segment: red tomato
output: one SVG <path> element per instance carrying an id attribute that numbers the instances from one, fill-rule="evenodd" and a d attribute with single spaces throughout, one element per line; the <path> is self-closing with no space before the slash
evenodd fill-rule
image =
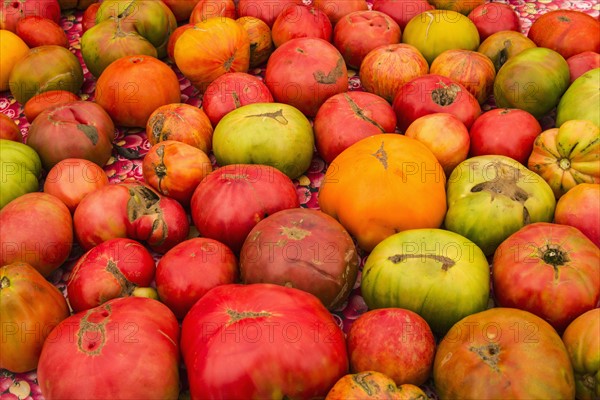
<path id="1" fill-rule="evenodd" d="M 491 2 L 489 3 L 481 4 L 476 7 L 468 14 L 468 18 L 474 23 L 478 30 L 481 42 L 494 33 L 507 30 L 521 32 L 521 21 L 519 16 L 510 4 L 498 3 Z"/>
<path id="2" fill-rule="evenodd" d="M 428 74 L 416 78 L 403 85 L 398 91 L 393 102 L 393 107 L 397 117 L 398 129 L 404 132 L 413 121 L 422 116 L 434 113 L 449 113 L 455 115 L 469 129 L 482 112 L 477 100 L 464 86 L 450 78 L 439 75 Z"/>
<path id="3" fill-rule="evenodd" d="M 596 183 L 579 183 L 559 198 L 556 207 L 554 217 L 554 222 L 561 224 L 572 226 L 578 229 L 600 248 L 600 184 Z"/>
<path id="4" fill-rule="evenodd" d="M 58 24 L 50 19 L 35 15 L 22 18 L 17 22 L 16 29 L 17 35 L 31 48 L 46 45 L 56 45 L 69 48 L 69 42 L 65 32 Z"/>
<path id="5" fill-rule="evenodd" d="M 160 300 L 171 309 L 178 319 L 183 319 L 192 306 L 211 289 L 219 285 L 236 283 L 239 277 L 237 258 L 229 248 L 216 240 L 205 238 L 192 238 L 181 243 L 169 250 L 159 261 L 156 272 L 156 286 Z"/>
<path id="6" fill-rule="evenodd" d="M 589 310 L 599 306 L 600 298 L 600 249 L 576 228 L 564 225 L 547 223 L 533 223 L 522 228 L 500 244 L 495 253 L 492 264 L 492 274 L 495 299 L 500 306 L 518 308 L 531 312 L 548 321 L 558 332 L 562 332 L 572 320 Z"/>
<path id="7" fill-rule="evenodd" d="M 328 391 L 348 370 L 348 360 L 343 332 L 335 323 L 331 315 L 316 297 L 301 290 L 270 284 L 255 284 L 251 285 L 223 285 L 213 288 L 194 305 L 185 318 L 182 325 L 181 349 L 187 369 L 192 399 L 213 398 L 249 399 L 254 398 L 313 398 L 324 397 Z"/>
<path id="8" fill-rule="evenodd" d="M 278 16 L 273 25 L 271 32 L 274 45 L 278 47 L 285 42 L 295 38 L 306 37 L 317 37 L 327 41 L 331 41 L 333 29 L 331 22 L 326 14 L 320 9 L 303 5 L 293 5 L 288 7 Z"/>
<path id="9" fill-rule="evenodd" d="M 111 300 L 98 307 L 72 315 L 55 327 L 46 341 L 41 354 L 37 372 L 38 380 L 43 396 L 48 399 L 115 399 L 119 398 L 142 399 L 176 399 L 179 394 L 179 325 L 171 311 L 163 304 L 155 300 L 138 297 L 125 297 Z"/>
<path id="10" fill-rule="evenodd" d="M 295 187 L 292 181 L 284 174 L 273 167 L 255 164 L 250 165 L 240 164 L 232 164 L 218 169 L 211 173 L 199 184 L 194 193 L 191 202 L 191 213 L 195 226 L 203 236 L 217 240 L 225 244 L 238 254 L 248 234 L 257 223 L 264 218 L 280 210 L 298 207 L 299 203 Z"/>
<path id="11" fill-rule="evenodd" d="M 149 287 L 154 279 L 155 269 L 155 262 L 148 250 L 138 242 L 124 238 L 115 238 L 102 243 L 85 253 L 76 263 L 69 277 L 67 284 L 67 291 L 69 303 L 75 312 L 84 311 L 98 306 L 114 298 L 134 295 L 137 287 Z"/>
<path id="12" fill-rule="evenodd" d="M 0 2 L 0 29 L 4 29 L 15 32 L 17 23 L 21 18 L 29 16 L 40 16 L 51 20 L 58 24 L 60 21 L 61 14 L 60 5 L 57 0 L 18 0 L 10 1 L 4 0 Z"/>
<path id="13" fill-rule="evenodd" d="M 31 123 L 41 112 L 48 108 L 71 102 L 80 100 L 80 98 L 77 94 L 64 90 L 50 90 L 52 91 L 43 92 L 36 95 L 29 99 L 24 106 L 24 110 L 23 111 L 27 121 Z"/>
<path id="14" fill-rule="evenodd" d="M 6 114 L 0 113 L 0 139 L 10 140 L 19 142 L 23 142 L 23 137 L 20 130 L 19 126 L 14 122 L 12 118 L 8 117 Z"/>
<path id="15" fill-rule="evenodd" d="M 523 110 L 518 109 L 498 108 L 484 113 L 476 120 L 469 131 L 471 142 L 469 152 L 470 157 L 483 155 L 502 155 L 510 157 L 526 165 L 533 148 L 534 141 L 542 131 L 542 127 L 534 116 Z"/>
<path id="16" fill-rule="evenodd" d="M 415 16 L 429 10 L 433 10 L 435 8 L 426 0 L 372 0 L 372 9 L 375 11 L 379 11 L 384 13 L 391 17 L 400 27 L 403 30 L 408 22 Z"/>

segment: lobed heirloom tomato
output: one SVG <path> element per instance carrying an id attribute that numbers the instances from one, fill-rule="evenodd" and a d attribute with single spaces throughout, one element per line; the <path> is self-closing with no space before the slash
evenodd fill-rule
<path id="1" fill-rule="evenodd" d="M 560 333 L 578 316 L 600 304 L 600 249 L 576 228 L 564 225 L 547 223 L 533 223 L 522 228 L 502 242 L 495 252 L 492 263 L 492 278 L 495 297 L 499 306 L 518 308 L 528 311 L 546 320 Z"/>
<path id="2" fill-rule="evenodd" d="M 126 297 L 111 300 L 100 306 L 75 314 L 64 320 L 52 330 L 42 349 L 37 372 L 38 381 L 43 397 L 49 400 L 84 398 L 91 399 L 177 399 L 179 394 L 179 324 L 169 308 L 156 300 L 139 297 Z"/>
<path id="3" fill-rule="evenodd" d="M 0 368 L 9 370 L 14 373 L 21 373 L 36 369 L 44 341 L 56 325 L 69 316 L 69 308 L 63 294 L 53 285 L 49 282 L 32 266 L 22 261 L 0 266 L 0 325 L 2 329 L 2 341 L 0 341 Z"/>
<path id="4" fill-rule="evenodd" d="M 299 207 L 299 202 L 295 186 L 289 177 L 273 167 L 257 164 L 232 164 L 218 169 L 209 174 L 197 187 L 192 197 L 191 204 L 191 216 L 196 227 L 202 236 L 220 241 L 229 247 L 234 253 L 238 254 L 248 234 L 259 221 L 276 212 L 281 210 Z"/>
<path id="5" fill-rule="evenodd" d="M 183 75 L 202 93 L 206 90 L 207 86 L 217 78 L 222 75 L 229 72 L 248 72 L 250 60 L 250 39 L 246 30 L 233 19 L 225 17 L 212 17 L 197 23 L 191 28 L 184 31 L 176 42 L 174 50 L 174 58 L 177 66 Z"/>
<path id="6" fill-rule="evenodd" d="M 437 394 L 443 399 L 571 399 L 575 398 L 575 385 L 573 371 L 568 354 L 560 337 L 547 322 L 531 313 L 517 309 L 497 307 L 468 316 L 455 324 L 438 345 L 433 368 L 433 378 Z"/>
<path id="7" fill-rule="evenodd" d="M 0 192 L 0 210 L 4 208 L 8 203 L 24 194 L 37 191 L 39 188 L 39 184 L 38 180 L 41 176 L 42 166 L 39 155 L 29 146 L 18 141 L 14 141 L 5 139 L 0 139 L 0 181 L 2 185 Z"/>
<path id="8" fill-rule="evenodd" d="M 115 238 L 103 242 L 91 249 L 79 258 L 72 270 L 67 283 L 67 294 L 70 305 L 75 312 L 84 311 L 98 306 L 114 298 L 141 295 L 146 292 L 142 289 L 149 287 L 153 283 L 155 272 L 155 263 L 153 257 L 143 245 L 133 240 L 124 238 Z"/>
<path id="9" fill-rule="evenodd" d="M 166 4 L 161 1 L 129 0 L 103 0 L 95 15 L 95 25 L 89 28 L 81 37 L 81 54 L 88 69 L 94 77 L 99 77 L 110 64 L 120 58 L 143 55 L 160 58 L 166 58 L 169 35 L 178 27 L 175 17 Z"/>
<path id="10" fill-rule="evenodd" d="M 448 179 L 447 191 L 448 209 L 444 223 L 446 229 L 460 234 L 471 240 L 488 256 L 492 255 L 501 242 L 524 226 L 536 222 L 550 222 L 553 217 L 556 201 L 551 188 L 544 179 L 513 159 L 499 155 L 488 155 L 468 158 L 456 167 Z"/>
<path id="11" fill-rule="evenodd" d="M 377 371 L 368 371 L 352 374 L 348 374 L 338 380 L 328 393 L 324 400 L 346 400 L 351 399 L 378 400 L 413 400 L 428 399 L 427 394 L 417 386 L 410 384 L 404 384 L 397 387 L 395 383 L 389 376 Z"/>
<path id="12" fill-rule="evenodd" d="M 184 319 L 182 325 L 181 349 L 187 370 L 192 399 L 242 398 L 313 398 L 324 397 L 337 380 L 348 372 L 348 356 L 343 332 L 335 323 L 332 316 L 316 297 L 301 290 L 272 284 L 258 283 L 250 285 L 223 285 L 215 287 L 195 303 Z"/>
<path id="13" fill-rule="evenodd" d="M 538 174 L 550 185 L 557 200 L 572 188 L 581 183 L 600 183 L 600 127 L 588 120 L 569 120 L 557 128 L 552 128 L 541 133 L 535 140 L 532 152 L 527 163 L 528 168 Z"/>

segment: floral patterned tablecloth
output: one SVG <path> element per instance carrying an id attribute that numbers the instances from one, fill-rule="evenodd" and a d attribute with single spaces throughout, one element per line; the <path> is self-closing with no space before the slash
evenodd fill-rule
<path id="1" fill-rule="evenodd" d="M 118 129 L 112 157 L 104 168 L 112 184 L 130 180 L 143 181 L 142 170 L 142 159 L 151 146 L 143 129 Z M 526 35 L 532 23 L 538 16 L 550 11 L 560 9 L 571 9 L 585 12 L 598 19 L 600 13 L 600 4 L 598 0 L 501 0 L 496 2 L 509 3 L 515 8 L 522 21 L 522 30 Z M 36 371 L 19 374 L 13 374 L 6 370 L 0 370 L 0 400 L 32 399 L 39 400 L 44 399 L 36 380 Z M 80 94 L 83 100 L 94 100 L 95 80 L 84 65 L 81 56 L 80 47 L 82 12 L 66 11 L 61 18 L 61 24 L 70 42 L 70 49 L 82 62 L 85 80 Z M 302 176 L 294 181 L 300 202 L 303 207 L 318 209 L 317 193 L 327 168 L 325 163 L 316 154 L 308 171 Z M 355 288 L 344 307 L 332 314 L 346 333 L 354 319 L 366 311 L 367 307 L 360 294 L 360 274 Z M 18 124 L 25 140 L 30 126 L 23 114 L 23 107 L 7 92 L 0 92 L 0 111 L 10 117 Z M 75 262 L 84 252 L 76 245 L 69 260 L 48 278 L 54 284 L 64 292 L 69 274 Z M 183 102 L 196 106 L 201 106 L 201 97 L 198 92 L 178 70 L 174 64 L 168 63 L 178 75 Z M 357 74 L 350 70 L 349 90 L 363 90 Z M 437 398 L 432 383 L 428 382 L 422 388 L 433 398 Z M 553 125 L 552 115 L 541 121 L 543 127 L 549 127 Z M 248 71 L 255 76 L 263 76 L 265 69 L 260 68 Z M 488 110 L 494 107 L 493 103 L 485 104 L 483 109 Z M 367 254 L 361 253 L 361 267 L 365 260 Z M 79 384 L 72 381 L 73 386 Z M 187 394 L 183 390 L 182 397 Z"/>

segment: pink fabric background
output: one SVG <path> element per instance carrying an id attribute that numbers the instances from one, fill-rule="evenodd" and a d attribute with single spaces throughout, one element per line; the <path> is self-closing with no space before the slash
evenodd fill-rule
<path id="1" fill-rule="evenodd" d="M 141 166 L 142 158 L 151 147 L 143 129 L 118 129 L 113 155 L 104 168 L 112 184 L 130 180 L 143 181 Z M 535 1 L 513 0 L 495 2 L 508 3 L 514 6 L 522 20 L 523 33 L 527 33 L 533 21 L 538 16 L 552 10 L 563 9 L 571 9 L 585 12 L 596 18 L 600 15 L 600 6 L 597 0 L 540 0 Z M 35 371 L 21 374 L 13 374 L 6 370 L 0 370 L 0 400 L 19 398 L 9 393 L 10 386 L 19 385 L 20 398 L 40 400 L 43 398 L 38 385 Z M 317 193 L 327 166 L 316 154 L 311 166 L 307 172 L 295 181 L 300 202 L 303 207 L 318 208 Z M 346 305 L 341 309 L 333 313 L 340 326 L 347 332 L 353 320 L 367 310 L 365 303 L 360 294 L 360 275 L 355 288 Z M 63 13 L 61 24 L 68 36 L 71 46 L 71 50 L 81 61 L 80 42 L 82 12 L 70 12 Z M 0 92 L 0 111 L 13 119 L 19 126 L 24 137 L 26 137 L 29 125 L 22 112 L 22 106 L 7 92 Z M 76 246 L 69 259 L 63 266 L 50 276 L 49 280 L 64 292 L 69 273 L 76 259 L 84 253 Z M 197 106 L 201 106 L 201 100 L 196 89 L 192 87 L 187 79 L 182 76 L 174 65 L 170 64 L 178 74 L 182 96 L 182 102 Z M 81 95 L 84 100 L 93 100 L 95 84 L 95 80 L 87 70 L 82 60 L 85 77 Z M 358 75 L 350 77 L 349 90 L 362 90 Z M 421 387 L 433 398 L 437 398 L 431 381 Z M 550 115 L 542 121 L 542 126 L 549 127 L 554 123 Z M 249 72 L 260 77 L 264 73 L 264 69 L 256 69 Z M 486 104 L 484 111 L 492 108 L 494 104 Z M 366 254 L 361 253 L 361 266 L 364 262 Z M 72 382 L 74 386 L 79 382 Z"/>

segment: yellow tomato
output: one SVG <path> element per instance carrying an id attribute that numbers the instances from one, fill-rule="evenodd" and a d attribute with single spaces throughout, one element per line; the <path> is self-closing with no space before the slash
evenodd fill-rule
<path id="1" fill-rule="evenodd" d="M 10 73 L 15 64 L 27 54 L 29 48 L 21 38 L 12 32 L 7 30 L 0 30 L 0 91 L 4 91 L 9 89 L 9 85 L 8 82 Z"/>

